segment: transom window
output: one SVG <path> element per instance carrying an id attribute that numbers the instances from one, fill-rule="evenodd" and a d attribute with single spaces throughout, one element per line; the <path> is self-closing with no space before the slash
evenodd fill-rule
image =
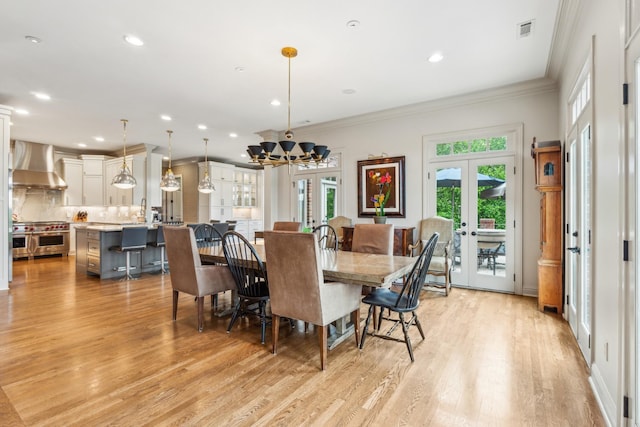
<path id="1" fill-rule="evenodd" d="M 579 88 L 575 93 L 573 98 L 570 102 L 571 120 L 571 125 L 575 124 L 577 120 L 580 115 L 584 110 L 590 100 L 590 74 L 588 71 L 583 77 L 582 84 L 578 86 Z"/>
<path id="2" fill-rule="evenodd" d="M 495 152 L 506 151 L 507 149 L 508 136 L 493 136 L 486 138 L 480 138 L 437 143 L 436 146 L 436 157 L 441 157 L 461 155 L 465 155 L 473 153 Z"/>

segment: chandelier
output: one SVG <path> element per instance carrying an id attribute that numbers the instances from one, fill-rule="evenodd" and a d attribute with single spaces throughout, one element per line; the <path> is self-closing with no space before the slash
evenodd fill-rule
<path id="1" fill-rule="evenodd" d="M 257 145 L 249 145 L 247 151 L 251 159 L 250 163 L 255 163 L 265 166 L 275 166 L 301 164 L 318 163 L 326 159 L 329 155 L 331 150 L 325 145 L 317 145 L 312 142 L 301 142 L 297 144 L 302 153 L 297 155 L 292 154 L 297 142 L 293 141 L 294 134 L 291 128 L 291 58 L 297 57 L 297 49 L 292 47 L 284 47 L 281 51 L 282 55 L 288 58 L 288 117 L 287 130 L 284 135 L 286 139 L 278 143 L 284 155 L 273 154 L 278 144 L 274 142 L 265 141 Z"/>
<path id="2" fill-rule="evenodd" d="M 169 149 L 169 161 L 168 168 L 160 183 L 160 187 L 162 191 L 168 192 L 172 192 L 176 191 L 180 189 L 180 183 L 176 179 L 171 167 L 172 155 L 171 136 L 173 132 L 172 130 L 167 130 L 169 141 L 168 145 Z"/>
<path id="3" fill-rule="evenodd" d="M 137 183 L 135 178 L 132 174 L 127 164 L 126 159 L 126 127 L 128 120 L 124 119 L 120 119 L 123 124 L 123 163 L 117 175 L 114 176 L 110 184 L 117 188 L 124 189 L 130 189 L 136 186 Z"/>

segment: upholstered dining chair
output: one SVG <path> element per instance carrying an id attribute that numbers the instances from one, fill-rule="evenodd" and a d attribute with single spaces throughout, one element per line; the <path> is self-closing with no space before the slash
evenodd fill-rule
<path id="1" fill-rule="evenodd" d="M 426 242 L 435 231 L 439 234 L 439 241 L 432 256 L 427 274 L 430 275 L 444 277 L 444 284 L 430 282 L 428 286 L 436 287 L 444 290 L 445 296 L 448 296 L 451 288 L 451 271 L 454 261 L 454 241 L 453 220 L 437 216 L 421 220 L 418 238 L 415 244 L 407 246 L 411 256 L 421 252 L 423 247 Z"/>
<path id="2" fill-rule="evenodd" d="M 214 297 L 219 293 L 235 289 L 235 282 L 227 266 L 211 265 L 202 265 L 200 259 L 193 229 L 189 227 L 164 226 L 164 233 L 167 256 L 170 269 L 170 274 L 173 291 L 173 311 L 172 319 L 176 321 L 179 292 L 187 293 L 196 297 L 197 303 L 197 317 L 198 331 L 202 333 L 204 322 L 204 296 L 211 295 L 212 308 L 214 304 Z"/>
<path id="3" fill-rule="evenodd" d="M 301 231 L 301 222 L 300 222 L 275 221 L 273 226 L 273 230 L 276 231 Z"/>
<path id="4" fill-rule="evenodd" d="M 437 231 L 423 244 L 423 248 L 403 286 L 401 292 L 397 293 L 389 289 L 383 288 L 364 297 L 362 303 L 369 304 L 369 308 L 360 343 L 360 349 L 363 349 L 371 317 L 375 315 L 376 307 L 380 307 L 380 313 L 377 324 L 374 328 L 373 335 L 378 337 L 383 320 L 392 321 L 393 325 L 382 337 L 388 339 L 405 342 L 412 362 L 414 361 L 413 349 L 409 335 L 409 330 L 412 325 L 416 326 L 423 340 L 425 336 L 416 312 L 419 305 L 419 295 L 425 281 L 425 277 L 438 239 Z M 402 328 L 404 340 L 392 336 L 398 325 Z M 389 309 L 389 316 L 384 316 L 385 309 Z M 392 318 L 390 313 L 396 313 L 398 318 Z M 407 319 L 404 314 L 410 314 L 411 318 Z"/>
<path id="5" fill-rule="evenodd" d="M 354 227 L 352 242 L 352 252 L 358 252 L 388 255 L 393 255 L 393 224 L 356 224 Z"/>
<path id="6" fill-rule="evenodd" d="M 317 238 L 314 233 L 286 233 L 274 231 L 265 231 L 265 250 L 268 267 L 271 311 L 272 315 L 272 337 L 273 341 L 272 352 L 276 355 L 279 335 L 279 321 L 281 317 L 300 320 L 317 326 L 320 349 L 320 368 L 325 371 L 327 364 L 329 323 L 350 315 L 355 328 L 356 347 L 359 341 L 359 334 L 361 286 L 336 282 L 324 283 Z M 305 268 L 292 268 L 291 260 Z"/>
<path id="7" fill-rule="evenodd" d="M 230 333 L 238 317 L 242 315 L 255 315 L 260 319 L 261 329 L 261 343 L 264 344 L 268 317 L 266 313 L 266 306 L 269 299 L 269 289 L 266 270 L 262 260 L 256 252 L 255 249 L 247 239 L 236 231 L 228 231 L 223 237 L 223 250 L 228 266 L 235 281 L 237 293 L 237 301 L 226 333 Z"/>
<path id="8" fill-rule="evenodd" d="M 332 226 L 336 232 L 338 240 L 338 248 L 342 248 L 343 236 L 343 227 L 352 227 L 352 219 L 344 216 L 337 216 L 328 220 L 328 225 Z"/>
<path id="9" fill-rule="evenodd" d="M 318 226 L 313 229 L 313 233 L 316 234 L 320 249 L 327 249 L 338 250 L 338 242 L 336 230 L 328 224 L 323 224 Z"/>

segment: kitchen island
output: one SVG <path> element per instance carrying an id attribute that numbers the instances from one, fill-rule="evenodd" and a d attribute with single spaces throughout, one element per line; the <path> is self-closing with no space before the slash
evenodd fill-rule
<path id="1" fill-rule="evenodd" d="M 122 229 L 130 225 L 76 225 L 76 272 L 91 275 L 98 275 L 101 279 L 120 278 L 125 277 L 126 254 L 110 250 L 109 248 L 120 244 L 122 236 Z M 132 274 L 137 275 L 146 272 L 161 272 L 161 248 L 148 245 L 140 254 L 132 253 L 131 258 Z M 148 229 L 147 242 L 155 242 L 157 234 L 157 224 L 147 224 Z M 141 226 L 146 224 L 137 224 Z"/>

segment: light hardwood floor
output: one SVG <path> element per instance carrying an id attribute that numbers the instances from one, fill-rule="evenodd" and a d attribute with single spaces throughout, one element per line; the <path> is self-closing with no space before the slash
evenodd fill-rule
<path id="1" fill-rule="evenodd" d="M 0 425 L 54 426 L 273 425 L 545 426 L 600 426 L 605 424 L 588 383 L 588 371 L 566 322 L 557 316 L 538 312 L 533 298 L 455 289 L 447 297 L 423 291 L 419 315 L 427 337 L 424 341 L 412 330 L 416 362 L 411 364 L 405 344 L 369 337 L 362 352 L 351 339 L 329 352 L 328 371 L 320 372 L 317 339 L 312 329 L 306 334 L 302 325 L 291 331 L 285 323 L 280 335 L 278 356 L 270 353 L 270 331 L 265 345 L 260 345 L 257 321 L 243 319 L 230 335 L 225 332 L 229 317 L 211 316 L 207 299 L 204 332 L 196 332 L 196 308 L 192 296 L 180 297 L 177 322 L 171 320 L 172 295 L 169 275 L 145 275 L 140 280 L 127 282 L 106 281 L 75 274 L 73 257 L 14 262 L 14 280 L 9 292 L 0 293 Z M 223 308 L 230 303 L 228 296 L 220 299 Z"/>

